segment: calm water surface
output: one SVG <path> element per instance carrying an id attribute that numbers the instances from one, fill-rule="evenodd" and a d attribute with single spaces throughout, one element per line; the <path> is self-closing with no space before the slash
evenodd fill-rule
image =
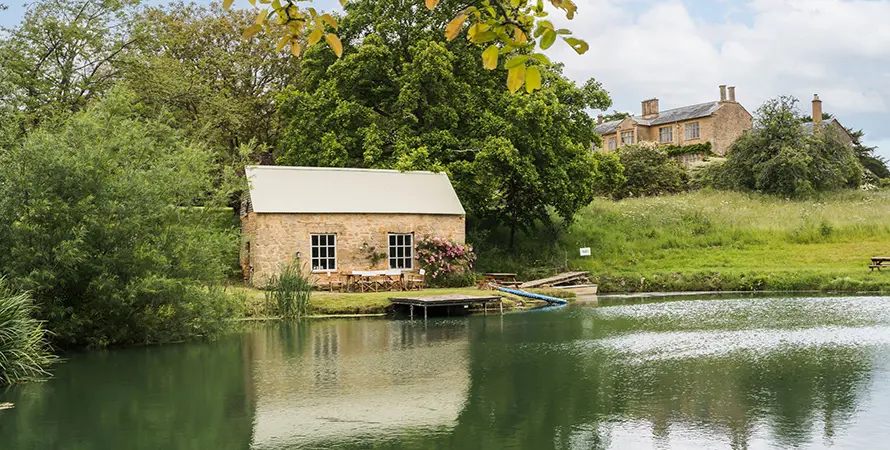
<path id="1" fill-rule="evenodd" d="M 121 350 L 75 355 L 56 368 L 53 380 L 0 391 L 0 402 L 14 402 L 14 409 L 0 412 L 0 447 L 4 449 L 405 449 L 543 449 L 832 448 L 855 449 L 890 448 L 890 298 L 756 298 L 707 300 L 601 300 L 598 305 L 579 305 L 556 311 L 413 322 L 377 319 L 313 321 L 302 325 L 262 325 L 214 343 Z"/>

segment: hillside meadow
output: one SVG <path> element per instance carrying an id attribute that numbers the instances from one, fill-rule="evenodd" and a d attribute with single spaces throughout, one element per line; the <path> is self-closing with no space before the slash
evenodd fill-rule
<path id="1" fill-rule="evenodd" d="M 618 202 L 600 199 L 583 210 L 560 240 L 562 248 L 571 249 L 568 266 L 589 270 L 605 292 L 702 290 L 765 290 L 890 291 L 890 271 L 872 273 L 868 267 L 872 256 L 890 256 L 890 192 L 840 192 L 809 200 L 788 200 L 754 194 L 711 191 L 699 191 L 671 196 L 629 199 Z M 578 247 L 592 247 L 593 257 L 578 257 Z"/>

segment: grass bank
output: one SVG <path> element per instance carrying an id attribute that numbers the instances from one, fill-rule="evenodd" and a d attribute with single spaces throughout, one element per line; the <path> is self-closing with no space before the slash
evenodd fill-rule
<path id="1" fill-rule="evenodd" d="M 752 194 L 700 191 L 680 195 L 619 201 L 597 200 L 578 215 L 575 222 L 559 240 L 559 246 L 571 250 L 568 258 L 569 266 L 591 271 L 602 292 L 718 290 L 810 290 L 855 292 L 870 291 L 890 292 L 890 272 L 872 273 L 868 267 L 870 257 L 890 254 L 890 192 L 842 192 L 807 201 L 793 201 Z M 576 257 L 578 247 L 591 247 L 594 255 L 589 258 Z"/>
<path id="2" fill-rule="evenodd" d="M 390 311 L 390 305 L 389 298 L 402 295 L 413 295 L 432 296 L 450 294 L 483 295 L 493 293 L 489 291 L 480 291 L 474 287 L 460 288 L 426 289 L 420 292 L 401 293 L 397 292 L 342 293 L 318 292 L 313 292 L 311 298 L 310 315 L 324 316 L 385 314 Z M 244 298 L 245 304 L 243 316 L 247 318 L 261 318 L 271 316 L 266 309 L 264 292 L 260 290 L 246 287 L 240 287 L 235 289 Z M 524 308 L 540 306 L 543 302 L 517 297 L 509 294 L 499 293 L 504 299 L 504 307 L 508 309 Z M 574 298 L 574 293 L 550 289 L 536 289 L 532 292 L 559 297 L 566 298 L 570 300 Z"/>

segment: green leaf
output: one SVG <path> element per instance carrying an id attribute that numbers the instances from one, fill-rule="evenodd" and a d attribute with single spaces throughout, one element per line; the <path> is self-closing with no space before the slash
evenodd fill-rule
<path id="1" fill-rule="evenodd" d="M 232 5 L 234 0 L 223 0 L 222 7 L 226 10 L 230 9 Z"/>
<path id="2" fill-rule="evenodd" d="M 321 20 L 335 30 L 338 29 L 338 24 L 336 20 L 329 14 L 324 14 L 321 16 Z"/>
<path id="3" fill-rule="evenodd" d="M 426 0 L 425 2 L 426 6 L 429 10 L 434 10 L 440 0 Z"/>
<path id="4" fill-rule="evenodd" d="M 505 64 L 505 68 L 509 70 L 519 66 L 524 65 L 527 60 L 529 59 L 529 55 L 518 55 L 509 59 Z"/>
<path id="5" fill-rule="evenodd" d="M 482 56 L 483 64 L 484 68 L 491 70 L 495 70 L 498 64 L 499 50 L 496 45 L 492 44 L 483 52 Z"/>
<path id="6" fill-rule="evenodd" d="M 490 42 L 494 40 L 497 36 L 495 32 L 491 31 L 486 31 L 484 32 L 478 33 L 470 38 L 471 42 L 478 44 L 482 44 Z"/>
<path id="7" fill-rule="evenodd" d="M 316 43 L 320 41 L 323 36 L 323 30 L 320 28 L 315 28 L 310 34 L 308 40 L 308 45 L 311 46 L 315 45 Z"/>
<path id="8" fill-rule="evenodd" d="M 586 53 L 589 49 L 589 45 L 584 41 L 573 37 L 565 38 L 564 37 L 564 41 L 570 45 L 579 55 Z"/>
<path id="9" fill-rule="evenodd" d="M 541 88 L 542 79 L 540 69 L 536 66 L 530 66 L 526 71 L 525 77 L 526 87 L 526 92 L 531 93 Z"/>
<path id="10" fill-rule="evenodd" d="M 509 70 L 508 73 L 507 85 L 508 89 L 511 93 L 515 93 L 521 88 L 525 81 L 526 69 L 525 65 L 519 65 Z"/>
<path id="11" fill-rule="evenodd" d="M 262 25 L 256 24 L 253 25 L 249 27 L 243 32 L 242 37 L 244 40 L 248 40 L 258 33 L 263 29 Z"/>
<path id="12" fill-rule="evenodd" d="M 265 21 L 269 13 L 269 11 L 268 10 L 264 10 L 260 12 L 260 13 L 257 17 L 255 23 L 259 25 L 262 25 Z"/>
<path id="13" fill-rule="evenodd" d="M 547 56 L 543 54 L 539 53 L 531 54 L 531 58 L 539 62 L 544 65 L 549 65 L 552 63 L 551 62 Z"/>
<path id="14" fill-rule="evenodd" d="M 546 50 L 552 46 L 555 41 L 557 37 L 557 33 L 551 29 L 544 33 L 540 43 L 541 49 Z"/>
<path id="15" fill-rule="evenodd" d="M 291 38 L 290 36 L 285 36 L 280 39 L 276 47 L 276 52 L 281 52 L 284 48 L 289 42 Z"/>
<path id="16" fill-rule="evenodd" d="M 337 35 L 332 33 L 328 33 L 325 37 L 328 44 L 334 52 L 338 58 L 342 57 L 343 49 L 342 43 Z"/>

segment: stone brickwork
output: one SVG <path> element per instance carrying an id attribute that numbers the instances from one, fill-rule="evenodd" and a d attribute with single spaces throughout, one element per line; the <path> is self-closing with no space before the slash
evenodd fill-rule
<path id="1" fill-rule="evenodd" d="M 407 234 L 413 233 L 416 239 L 426 236 L 436 236 L 465 243 L 465 216 L 451 215 L 371 214 L 260 214 L 252 212 L 242 218 L 243 241 L 242 262 L 247 279 L 255 286 L 262 286 L 267 278 L 276 274 L 281 264 L 293 261 L 297 252 L 301 252 L 301 261 L 309 270 L 311 253 L 311 234 L 335 234 L 337 238 L 337 272 L 349 272 L 355 270 L 380 270 L 389 268 L 387 259 L 372 267 L 367 247 L 374 247 L 376 253 L 386 253 L 388 249 L 388 233 Z"/>
<path id="2" fill-rule="evenodd" d="M 723 157 L 736 139 L 746 132 L 753 129 L 753 116 L 739 104 L 733 102 L 729 102 L 722 105 L 712 116 L 713 120 L 711 130 L 708 139 L 712 142 L 713 148 L 713 152 Z"/>

